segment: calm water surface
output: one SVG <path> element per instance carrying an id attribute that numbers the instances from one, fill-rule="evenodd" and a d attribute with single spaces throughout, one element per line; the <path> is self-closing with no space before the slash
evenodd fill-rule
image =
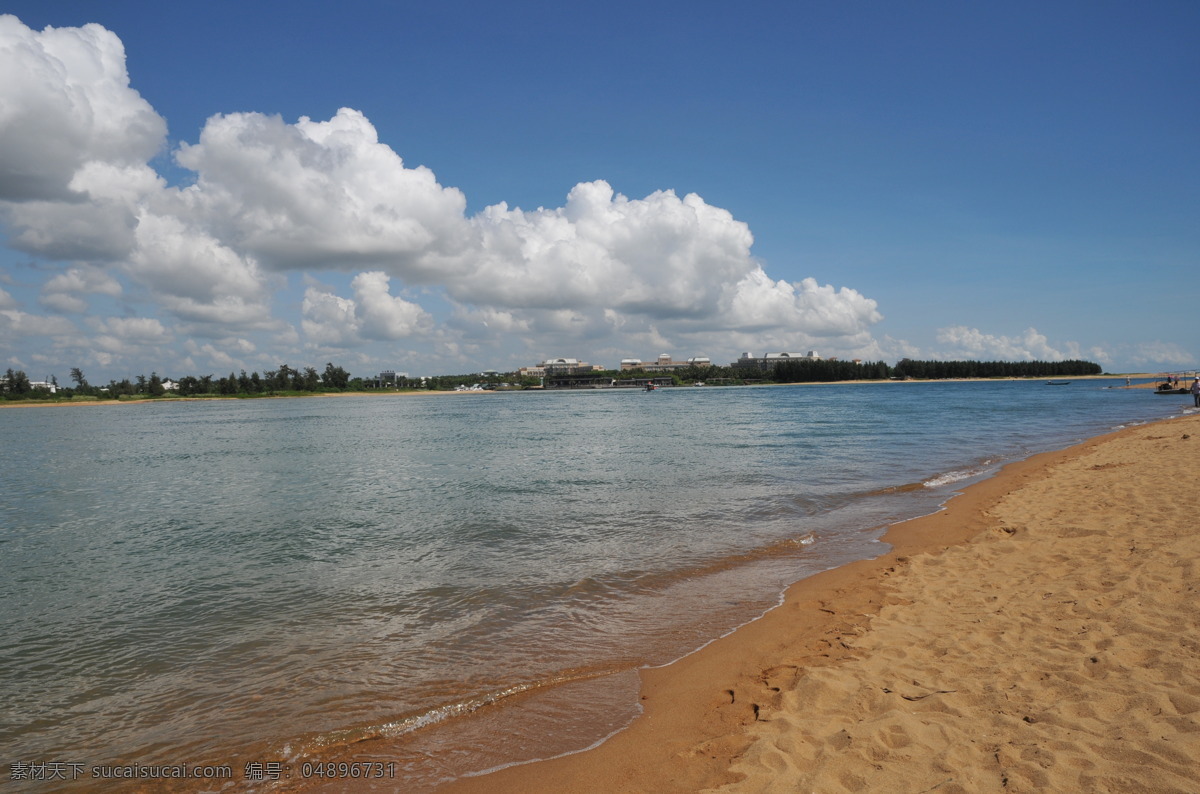
<path id="1" fill-rule="evenodd" d="M 0 775 L 14 762 L 232 763 L 239 781 L 246 761 L 298 761 L 346 752 L 357 739 L 383 737 L 405 787 L 416 790 L 461 773 L 585 746 L 633 716 L 637 666 L 667 662 L 773 606 L 786 583 L 881 550 L 878 538 L 887 523 L 932 511 L 955 489 L 1007 462 L 1126 424 L 1181 413 L 1188 401 L 1110 387 L 1124 381 L 1082 381 L 1060 388 L 1038 382 L 883 384 L 758 388 L 233 401 L 0 410 L 0 638 Z"/>

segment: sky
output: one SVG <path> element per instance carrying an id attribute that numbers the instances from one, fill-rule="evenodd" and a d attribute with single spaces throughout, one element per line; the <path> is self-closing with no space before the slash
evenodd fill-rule
<path id="1" fill-rule="evenodd" d="M 1115 373 L 1200 367 L 1200 5 L 1190 0 L 967 3 L 955 1 L 566 3 L 215 1 L 206 3 L 21 1 L 0 3 L 0 333 L 0 365 L 65 383 L 75 366 L 94 384 L 155 372 L 166 377 L 337 365 L 363 377 L 387 369 L 421 375 L 506 371 L 563 356 L 615 368 L 622 358 L 703 357 L 725 365 L 743 353 L 798 352 L 893 363 L 902 358 L 1011 360 L 1085 358 Z"/>

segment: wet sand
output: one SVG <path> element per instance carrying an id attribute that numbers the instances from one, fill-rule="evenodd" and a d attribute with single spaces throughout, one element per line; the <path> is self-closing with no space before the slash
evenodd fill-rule
<path id="1" fill-rule="evenodd" d="M 453 782 L 444 792 L 872 792 L 1199 791 L 1200 757 L 1200 591 L 1194 575 L 1200 552 L 1200 414 L 1183 418 L 1132 428 L 1010 465 L 996 476 L 969 488 L 935 515 L 895 526 L 886 534 L 893 551 L 806 579 L 790 588 L 783 606 L 670 666 L 642 671 L 642 717 L 595 749 Z"/>

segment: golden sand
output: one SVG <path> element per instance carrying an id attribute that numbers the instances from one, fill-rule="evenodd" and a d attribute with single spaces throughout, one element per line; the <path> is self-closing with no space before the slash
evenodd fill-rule
<path id="1" fill-rule="evenodd" d="M 456 782 L 447 792 L 931 792 L 1200 792 L 1200 594 L 1195 577 L 1200 550 L 1200 414 L 1183 418 L 1134 428 L 1008 466 L 998 476 L 970 488 L 936 515 L 893 527 L 886 539 L 895 547 L 889 554 L 806 579 L 790 588 L 784 606 L 669 667 L 643 671 L 643 714 L 632 726 L 594 750 Z"/>

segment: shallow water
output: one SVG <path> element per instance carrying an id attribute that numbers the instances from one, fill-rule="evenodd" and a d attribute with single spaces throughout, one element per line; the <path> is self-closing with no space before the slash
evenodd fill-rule
<path id="1" fill-rule="evenodd" d="M 8 459 L 0 484 L 0 726 L 1 762 L 231 763 L 239 781 L 246 761 L 299 761 L 374 736 L 410 738 L 399 773 L 409 788 L 515 760 L 576 749 L 628 721 L 635 707 L 636 667 L 670 661 L 768 609 L 792 580 L 881 551 L 878 538 L 886 524 L 934 510 L 954 489 L 1012 460 L 1120 426 L 1181 412 L 1189 401 L 1118 388 L 1114 379 L 1047 388 L 1040 382 L 884 384 L 610 392 L 507 393 L 481 395 L 195 402 L 0 411 L 0 433 Z"/>

